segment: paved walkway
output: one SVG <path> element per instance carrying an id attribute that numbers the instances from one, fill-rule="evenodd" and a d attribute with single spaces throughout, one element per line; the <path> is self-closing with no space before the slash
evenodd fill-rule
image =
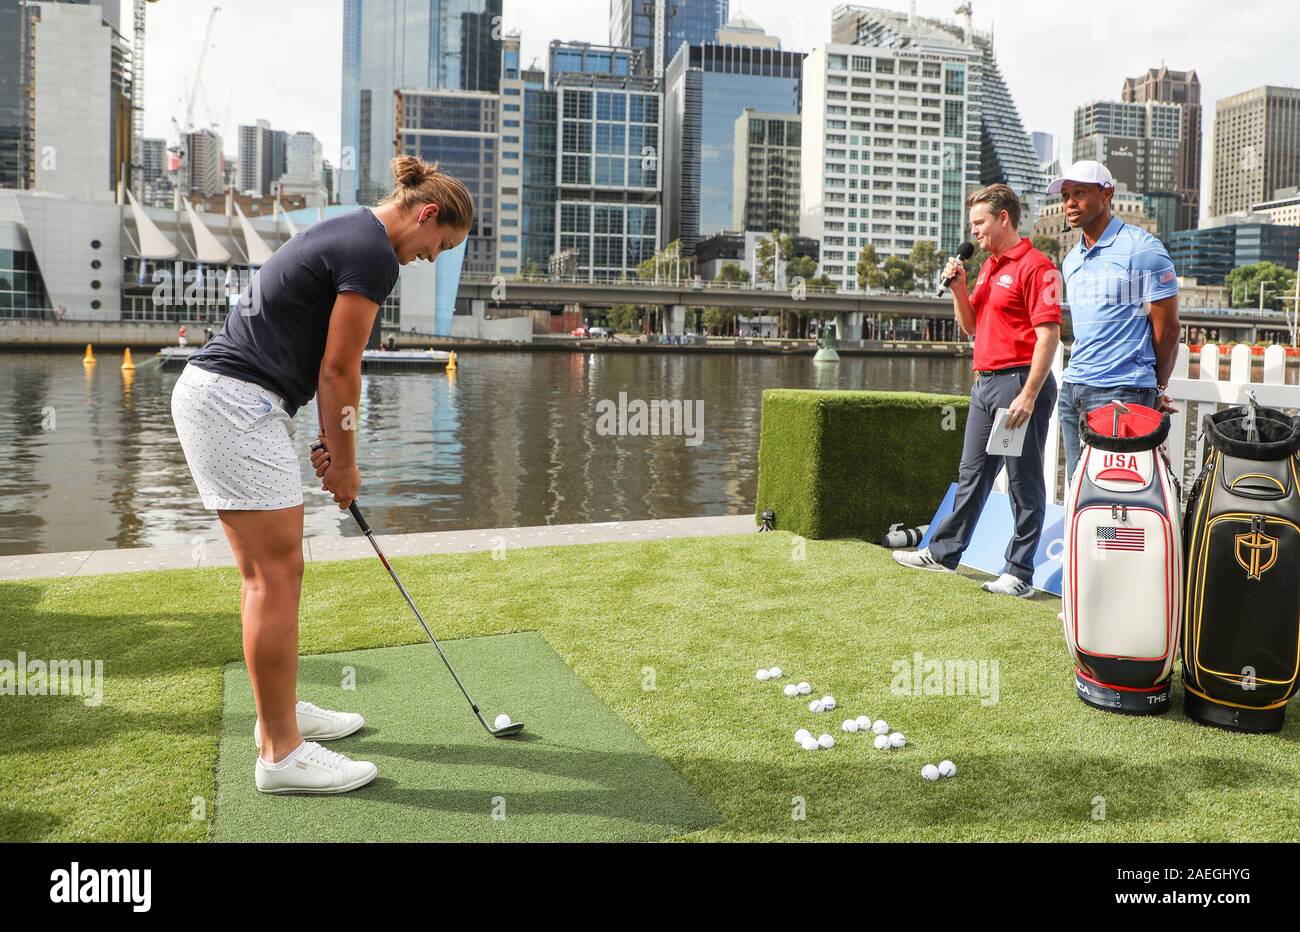
<path id="1" fill-rule="evenodd" d="M 672 519 L 385 535 L 375 535 L 387 557 L 489 550 L 502 545 L 507 548 L 619 542 L 751 533 L 757 529 L 753 514 L 728 516 Z M 99 550 L 0 557 L 0 580 L 96 575 L 151 570 L 181 569 L 235 565 L 227 540 L 223 538 L 192 546 Z M 303 543 L 304 560 L 315 562 L 364 558 L 373 555 L 373 550 L 364 536 L 306 538 Z"/>

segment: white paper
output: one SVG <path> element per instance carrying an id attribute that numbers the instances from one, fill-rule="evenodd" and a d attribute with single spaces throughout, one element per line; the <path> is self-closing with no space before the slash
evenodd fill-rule
<path id="1" fill-rule="evenodd" d="M 1009 408 L 999 408 L 996 412 L 993 425 L 986 448 L 986 452 L 993 455 L 1012 457 L 1019 457 L 1022 451 L 1026 427 L 1028 422 L 1015 429 L 1008 429 L 1005 423 L 1009 413 Z"/>

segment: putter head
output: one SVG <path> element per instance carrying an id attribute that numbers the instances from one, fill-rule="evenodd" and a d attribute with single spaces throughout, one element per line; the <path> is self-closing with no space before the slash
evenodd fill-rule
<path id="1" fill-rule="evenodd" d="M 524 729 L 524 722 L 512 722 L 511 724 L 499 729 L 493 728 L 489 730 L 492 736 L 498 738 L 504 738 L 511 737 L 518 734 Z"/>

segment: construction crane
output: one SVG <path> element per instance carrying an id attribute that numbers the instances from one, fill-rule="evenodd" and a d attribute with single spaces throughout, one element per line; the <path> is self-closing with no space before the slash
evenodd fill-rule
<path id="1" fill-rule="evenodd" d="M 133 21 L 132 76 L 132 99 L 131 190 L 138 200 L 143 197 L 144 170 L 143 159 L 144 117 L 144 76 L 146 8 L 147 2 L 156 2 L 156 0 L 134 0 Z"/>
<path id="2" fill-rule="evenodd" d="M 195 98 L 202 81 L 202 71 L 210 43 L 214 21 L 221 8 L 215 5 L 211 10 L 205 30 L 203 43 L 196 67 L 193 81 L 188 90 L 184 123 L 179 123 L 173 114 L 172 120 L 173 126 L 179 138 L 178 151 L 179 159 L 178 180 L 181 185 L 188 184 L 187 176 L 189 168 L 188 136 L 193 130 L 193 113 Z"/>

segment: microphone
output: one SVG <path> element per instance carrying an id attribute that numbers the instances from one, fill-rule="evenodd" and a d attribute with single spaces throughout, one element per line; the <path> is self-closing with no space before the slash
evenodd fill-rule
<path id="1" fill-rule="evenodd" d="M 963 262 L 969 260 L 974 254 L 975 250 L 973 245 L 968 241 L 960 243 L 955 256 Z M 938 292 L 936 293 L 936 297 L 942 297 L 945 290 L 947 290 L 953 280 L 953 276 L 944 279 Z"/>

